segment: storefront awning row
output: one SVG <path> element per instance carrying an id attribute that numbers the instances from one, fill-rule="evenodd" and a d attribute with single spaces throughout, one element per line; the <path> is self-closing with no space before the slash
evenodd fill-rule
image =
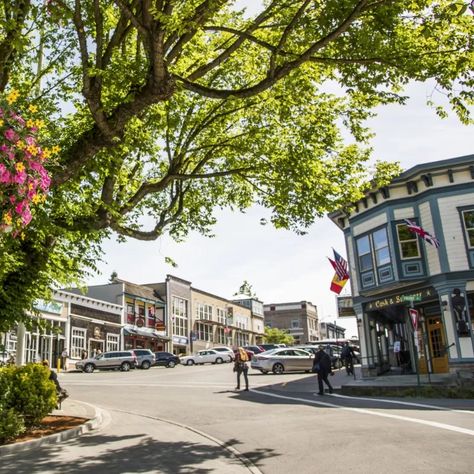
<path id="1" fill-rule="evenodd" d="M 152 338 L 156 338 L 164 341 L 168 341 L 171 339 L 159 331 L 152 328 L 139 328 L 135 326 L 129 326 L 124 326 L 124 335 L 129 336 L 140 336 Z"/>

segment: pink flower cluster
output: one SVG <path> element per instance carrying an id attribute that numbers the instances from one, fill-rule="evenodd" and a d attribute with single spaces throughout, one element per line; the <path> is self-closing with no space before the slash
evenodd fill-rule
<path id="1" fill-rule="evenodd" d="M 1 100 L 0 107 L 0 231 L 8 231 L 12 230 L 16 233 L 29 224 L 32 218 L 31 210 L 33 206 L 44 201 L 51 182 L 49 175 L 43 165 L 44 161 L 51 155 L 51 151 L 40 146 L 37 140 L 37 122 L 30 120 L 25 121 L 23 117 L 11 109 L 7 102 Z"/>

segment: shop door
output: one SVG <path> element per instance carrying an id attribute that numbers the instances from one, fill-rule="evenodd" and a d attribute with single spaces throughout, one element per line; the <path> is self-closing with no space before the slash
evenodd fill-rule
<path id="1" fill-rule="evenodd" d="M 444 373 L 448 372 L 448 358 L 446 349 L 446 345 L 444 337 L 444 328 L 440 317 L 428 317 L 427 322 L 428 340 L 433 370 L 433 373 Z"/>

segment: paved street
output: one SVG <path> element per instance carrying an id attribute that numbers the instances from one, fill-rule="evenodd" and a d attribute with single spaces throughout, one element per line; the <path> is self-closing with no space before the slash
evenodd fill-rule
<path id="1" fill-rule="evenodd" d="M 71 397 L 99 407 L 103 410 L 107 421 L 99 431 L 86 434 L 74 440 L 25 452 L 6 455 L 0 464 L 0 473 L 149 473 L 262 472 L 266 474 L 290 473 L 296 469 L 298 473 L 340 472 L 371 473 L 429 472 L 434 473 L 465 473 L 473 471 L 474 400 L 398 400 L 342 397 L 338 394 L 318 397 L 315 376 L 308 374 L 261 375 L 250 369 L 251 392 L 234 392 L 235 382 L 231 364 L 186 367 L 179 366 L 174 369 L 153 368 L 147 371 L 60 374 L 60 381 L 69 390 Z M 338 373 L 332 380 L 336 386 L 348 378 L 344 373 Z"/>

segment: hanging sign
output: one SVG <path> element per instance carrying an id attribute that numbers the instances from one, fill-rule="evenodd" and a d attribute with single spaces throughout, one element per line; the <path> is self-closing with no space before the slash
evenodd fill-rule
<path id="1" fill-rule="evenodd" d="M 413 326 L 414 330 L 416 331 L 418 327 L 418 316 L 419 314 L 417 310 L 415 309 L 410 308 L 409 311 L 410 316 Z"/>

